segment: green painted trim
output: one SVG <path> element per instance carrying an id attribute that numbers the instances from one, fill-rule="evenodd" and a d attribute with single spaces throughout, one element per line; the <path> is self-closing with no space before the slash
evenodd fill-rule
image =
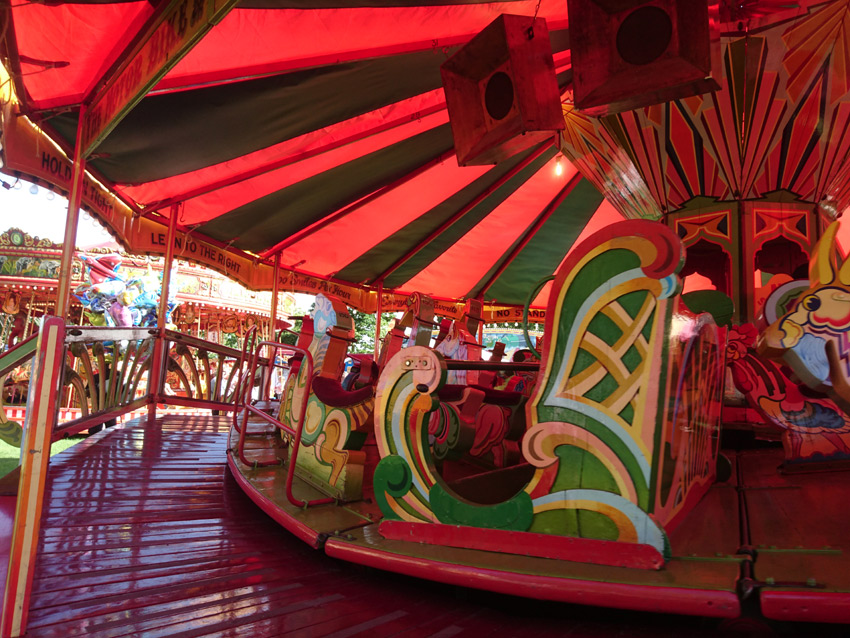
<path id="1" fill-rule="evenodd" d="M 482 505 L 460 500 L 436 482 L 430 490 L 429 501 L 433 512 L 441 523 L 491 529 L 499 529 L 519 531 L 527 531 L 531 525 L 533 517 L 533 506 L 531 498 L 526 491 L 522 491 L 507 501 L 492 505 Z"/>

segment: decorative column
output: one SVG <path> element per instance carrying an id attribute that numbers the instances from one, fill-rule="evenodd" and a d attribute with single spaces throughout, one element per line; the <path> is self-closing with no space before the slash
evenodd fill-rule
<path id="1" fill-rule="evenodd" d="M 71 187 L 69 197 L 69 201 L 60 267 L 55 314 L 66 319 L 70 306 L 70 290 L 72 274 L 72 264 L 75 251 L 77 228 L 83 188 L 86 162 L 83 152 L 83 127 L 79 126 L 77 130 Z M 86 108 L 84 104 L 80 111 L 80 122 L 84 121 Z"/>

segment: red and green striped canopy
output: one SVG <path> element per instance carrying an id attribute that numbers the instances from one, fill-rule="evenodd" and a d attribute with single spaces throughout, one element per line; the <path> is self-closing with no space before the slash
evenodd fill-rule
<path id="1" fill-rule="evenodd" d="M 495 2 L 471 0 L 250 0 L 227 10 L 226 0 L 174 0 L 170 2 L 49 0 L 37 3 L 18 2 L 2 13 L 0 49 L 19 103 L 16 108 L 73 157 L 82 107 L 88 108 L 106 80 L 138 51 L 163 15 L 178 32 L 196 11 L 222 11 L 222 16 L 93 150 L 86 165 L 93 175 L 127 204 L 130 217 L 164 222 L 175 213 L 180 233 L 263 263 L 277 256 L 281 267 L 322 280 L 399 292 L 421 291 L 443 299 L 479 298 L 499 304 L 522 304 L 537 281 L 554 272 L 579 237 L 631 213 L 635 201 L 648 202 L 638 217 L 669 196 L 665 175 L 674 175 L 683 147 L 658 122 L 639 122 L 636 137 L 655 124 L 662 133 L 636 151 L 636 138 L 618 140 L 627 151 L 613 158 L 590 137 L 569 129 L 561 145 L 545 141 L 494 166 L 458 167 L 440 75 L 440 64 L 502 13 L 546 18 L 557 78 L 565 103 L 569 102 L 572 74 L 566 0 L 522 0 Z M 733 197 L 725 176 L 717 171 L 685 193 L 689 197 Z M 762 25 L 773 11 L 781 18 L 789 3 L 747 2 L 748 9 Z M 27 171 L 9 161 L 16 140 L 6 136 L 5 172 Z M 700 141 L 697 167 L 708 164 L 713 147 Z M 582 154 L 574 166 L 560 154 L 562 147 Z M 50 166 L 37 156 L 32 160 L 48 182 Z M 68 177 L 54 170 L 53 181 L 61 189 Z M 829 72 L 847 74 L 833 59 Z M 694 128 L 681 127 L 691 144 Z"/>

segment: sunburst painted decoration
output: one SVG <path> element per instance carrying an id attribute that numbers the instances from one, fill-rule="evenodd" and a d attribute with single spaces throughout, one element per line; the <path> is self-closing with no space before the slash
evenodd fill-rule
<path id="1" fill-rule="evenodd" d="M 845 99 L 850 88 L 850 0 L 840 0 L 823 5 L 766 29 L 755 29 L 742 36 L 723 38 L 723 76 L 720 91 L 596 119 L 587 117 L 566 105 L 567 129 L 563 136 L 563 150 L 627 218 L 659 218 L 662 214 L 681 209 L 699 195 L 718 200 L 752 200 L 775 191 L 789 191 L 802 201 L 818 204 L 824 217 L 833 218 L 850 203 L 850 102 Z M 739 27 L 750 19 L 761 18 L 772 10 L 786 9 L 800 13 L 802 3 L 739 2 Z"/>

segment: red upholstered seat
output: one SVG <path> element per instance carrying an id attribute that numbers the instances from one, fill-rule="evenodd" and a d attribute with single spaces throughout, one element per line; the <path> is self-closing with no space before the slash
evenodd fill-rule
<path id="1" fill-rule="evenodd" d="M 463 392 L 468 386 L 485 393 L 484 402 L 495 405 L 504 406 L 514 406 L 519 404 L 524 397 L 523 393 L 498 390 L 478 385 L 471 385 L 447 384 L 438 390 L 438 395 L 441 401 L 448 402 L 453 402 L 460 401 L 463 396 Z"/>
<path id="2" fill-rule="evenodd" d="M 316 397 L 323 403 L 329 406 L 341 408 L 355 405 L 364 401 L 372 397 L 374 393 L 374 389 L 371 385 L 352 391 L 347 391 L 343 389 L 340 381 L 326 377 L 318 376 L 313 379 L 312 386 L 312 390 Z"/>

